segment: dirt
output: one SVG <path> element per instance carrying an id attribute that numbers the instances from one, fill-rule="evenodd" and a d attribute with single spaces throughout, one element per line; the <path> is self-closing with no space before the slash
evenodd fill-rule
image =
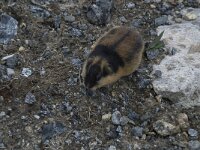
<path id="1" fill-rule="evenodd" d="M 114 84 L 99 90 L 91 97 L 86 95 L 84 88 L 79 85 L 78 77 L 80 69 L 93 43 L 97 38 L 114 25 L 126 25 L 131 26 L 133 19 L 142 17 L 146 19 L 145 23 L 139 26 L 139 30 L 147 43 L 156 37 L 149 34 L 149 30 L 155 30 L 154 20 L 160 15 L 158 11 L 151 9 L 149 5 L 141 1 L 134 1 L 136 7 L 132 9 L 125 9 L 124 2 L 117 1 L 115 7 L 112 11 L 112 15 L 110 23 L 105 26 L 98 26 L 89 23 L 86 17 L 86 8 L 92 1 L 88 1 L 83 4 L 71 0 L 59 0 L 54 3 L 46 0 L 43 5 L 37 5 L 38 1 L 23 0 L 19 1 L 0 2 L 0 10 L 13 17 L 18 21 L 18 32 L 15 38 L 7 45 L 0 45 L 0 58 L 13 54 L 19 54 L 19 64 L 14 68 L 15 74 L 11 80 L 2 82 L 0 88 L 0 96 L 4 97 L 0 104 L 0 112 L 6 112 L 4 117 L 0 118 L 0 143 L 3 143 L 5 149 L 24 149 L 28 150 L 37 149 L 107 149 L 112 145 L 118 149 L 188 149 L 188 141 L 193 140 L 188 135 L 187 128 L 178 133 L 164 137 L 156 133 L 153 128 L 153 123 L 157 120 L 166 117 L 177 126 L 176 118 L 179 113 L 186 113 L 189 119 L 189 128 L 192 128 L 200 132 L 200 108 L 184 109 L 177 107 L 171 102 L 165 99 L 157 100 L 151 85 L 151 73 L 152 65 L 159 62 L 162 57 L 161 53 L 155 60 L 148 60 L 145 54 L 140 68 L 130 76 L 123 78 Z M 128 116 L 132 112 L 138 113 L 139 118 L 132 121 L 135 123 L 129 123 L 122 127 L 122 132 L 115 132 L 119 126 L 112 123 L 111 119 L 106 120 L 102 120 L 102 115 L 112 113 L 118 109 L 123 116 Z M 49 11 L 50 16 L 46 17 L 39 17 L 35 14 L 31 12 L 31 5 L 37 6 Z M 136 126 L 140 126 L 144 129 L 142 137 L 135 137 L 132 133 L 132 128 Z M 25 103 L 26 94 L 30 92 L 35 96 L 36 102 L 31 105 Z M 22 68 L 30 68 L 33 72 L 28 78 L 21 75 Z M 64 13 L 75 16 L 75 21 L 69 22 L 64 20 Z M 122 16 L 126 17 L 127 22 L 123 23 L 118 19 Z M 44 126 L 57 122 L 59 123 L 52 126 Z M 48 137 L 46 132 L 53 132 Z M 13 3 L 17 3 L 14 6 L 8 5 Z M 48 131 L 43 128 L 50 128 Z M 21 46 L 24 50 L 19 50 Z M 200 135 L 197 139 L 200 140 Z"/>

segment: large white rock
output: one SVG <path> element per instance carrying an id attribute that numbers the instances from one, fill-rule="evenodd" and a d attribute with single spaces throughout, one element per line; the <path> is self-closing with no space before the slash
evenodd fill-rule
<path id="1" fill-rule="evenodd" d="M 171 56 L 167 56 L 163 59 L 159 65 L 154 65 L 154 71 L 159 69 L 162 73 L 162 77 L 153 81 L 153 85 L 154 89 L 157 93 L 162 95 L 162 96 L 171 100 L 175 103 L 182 106 L 187 107 L 196 106 L 200 106 L 200 15 L 199 14 L 197 14 L 198 18 L 195 21 L 185 22 L 181 24 L 175 24 L 167 26 L 161 26 L 157 28 L 158 34 L 164 30 L 164 34 L 162 38 L 165 44 L 166 49 L 170 49 L 174 48 L 178 51 L 175 55 Z M 192 12 L 200 12 L 200 9 L 196 9 Z"/>

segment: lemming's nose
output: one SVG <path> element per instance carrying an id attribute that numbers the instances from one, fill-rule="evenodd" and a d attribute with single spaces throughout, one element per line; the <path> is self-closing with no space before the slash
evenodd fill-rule
<path id="1" fill-rule="evenodd" d="M 87 88 L 86 89 L 86 95 L 88 96 L 92 96 L 93 95 L 93 91 L 91 89 Z"/>

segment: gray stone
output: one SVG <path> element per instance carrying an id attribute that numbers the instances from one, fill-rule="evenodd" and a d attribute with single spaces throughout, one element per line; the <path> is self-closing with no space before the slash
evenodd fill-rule
<path id="1" fill-rule="evenodd" d="M 141 138 L 143 134 L 143 130 L 145 130 L 141 127 L 134 127 L 132 130 L 133 137 L 134 136 L 136 136 Z"/>
<path id="2" fill-rule="evenodd" d="M 199 150 L 200 148 L 200 142 L 197 140 L 193 140 L 195 141 L 189 141 L 188 145 L 190 150 Z"/>
<path id="3" fill-rule="evenodd" d="M 0 44 L 8 44 L 9 41 L 17 35 L 18 24 L 17 20 L 16 20 L 12 17 L 8 15 L 3 13 L 4 14 L 0 13 L 0 36 L 1 34 L 0 39 Z"/>
<path id="4" fill-rule="evenodd" d="M 120 123 L 123 127 L 125 125 L 129 122 L 129 118 L 125 116 L 122 116 L 120 119 Z"/>
<path id="5" fill-rule="evenodd" d="M 128 2 L 130 3 L 126 4 L 127 8 L 131 9 L 135 7 L 135 4 L 132 2 Z"/>
<path id="6" fill-rule="evenodd" d="M 0 143 L 0 149 L 6 149 L 5 145 L 3 144 L 5 143 Z"/>
<path id="7" fill-rule="evenodd" d="M 45 19 L 49 17 L 50 17 L 51 14 L 50 13 L 48 10 L 44 9 L 41 7 L 33 5 L 30 5 L 30 10 L 34 16 L 40 18 Z"/>
<path id="8" fill-rule="evenodd" d="M 123 16 L 119 18 L 122 23 L 124 23 L 128 22 L 126 18 Z"/>
<path id="9" fill-rule="evenodd" d="M 147 50 L 146 53 L 148 59 L 151 60 L 155 59 L 159 56 L 160 52 L 160 50 L 158 49 L 155 49 L 151 50 Z"/>
<path id="10" fill-rule="evenodd" d="M 82 63 L 82 61 L 78 58 L 72 58 L 71 61 L 72 65 L 74 65 L 76 67 L 81 67 Z"/>
<path id="11" fill-rule="evenodd" d="M 153 81 L 153 87 L 157 94 L 162 95 L 162 97 L 169 99 L 178 105 L 182 105 L 183 107 L 200 106 L 200 47 L 200 17 L 193 22 L 185 22 L 180 24 L 176 24 L 168 26 L 160 26 L 157 30 L 159 35 L 164 29 L 164 33 L 162 39 L 164 41 L 166 49 L 170 49 L 174 48 L 177 50 L 175 54 L 171 56 L 167 56 L 163 59 L 159 65 L 153 65 L 153 73 L 156 70 L 160 70 L 162 73 L 162 77 Z"/>
<path id="12" fill-rule="evenodd" d="M 10 78 L 11 77 L 15 74 L 15 71 L 13 69 L 9 68 L 7 68 L 7 74 Z"/>
<path id="13" fill-rule="evenodd" d="M 91 7 L 90 5 L 88 9 L 87 16 L 88 20 L 93 24 L 99 25 L 103 25 L 107 24 L 110 20 L 111 16 L 111 10 L 113 6 L 113 0 L 96 0 L 96 3 L 91 5 Z"/>
<path id="14" fill-rule="evenodd" d="M 2 96 L 0 96 L 0 103 L 4 102 L 4 97 Z"/>
<path id="15" fill-rule="evenodd" d="M 153 75 L 157 78 L 161 78 L 162 76 L 162 72 L 159 70 L 155 70 L 154 74 Z"/>
<path id="16" fill-rule="evenodd" d="M 8 80 L 7 71 L 6 67 L 4 65 L 0 65 L 0 81 Z"/>
<path id="17" fill-rule="evenodd" d="M 181 129 L 182 128 L 184 130 L 188 128 L 189 127 L 189 123 L 187 114 L 183 113 L 179 113 L 181 114 L 178 114 L 177 119 L 178 122 Z"/>
<path id="18" fill-rule="evenodd" d="M 197 9 L 189 7 L 190 8 L 182 9 L 181 12 L 183 19 L 187 20 L 188 21 L 195 20 L 193 21 L 197 20 L 195 19 L 200 20 L 199 17 L 200 19 L 200 9 Z"/>
<path id="19" fill-rule="evenodd" d="M 34 95 L 30 92 L 28 94 L 27 92 L 25 99 L 25 103 L 30 104 L 30 105 L 35 103 L 36 101 L 36 99 Z"/>
<path id="20" fill-rule="evenodd" d="M 192 128 L 188 129 L 188 134 L 192 137 L 198 137 L 198 131 L 194 129 L 190 129 Z"/>
<path id="21" fill-rule="evenodd" d="M 132 26 L 136 27 L 136 28 L 140 27 L 143 23 L 143 20 L 141 19 L 134 19 L 132 22 Z"/>
<path id="22" fill-rule="evenodd" d="M 74 22 L 75 21 L 75 17 L 71 15 L 67 16 L 64 17 L 65 21 L 70 22 Z"/>
<path id="23" fill-rule="evenodd" d="M 83 36 L 83 35 L 82 31 L 76 28 L 72 28 L 70 29 L 69 30 L 69 34 L 74 37 L 79 37 Z"/>
<path id="24" fill-rule="evenodd" d="M 157 120 L 159 121 L 156 121 L 153 125 L 154 130 L 160 135 L 162 136 L 166 136 L 174 134 L 180 132 L 180 130 L 179 126 L 176 126 L 172 124 L 162 120 Z"/>
<path id="25" fill-rule="evenodd" d="M 6 114 L 3 110 L 1 113 L 0 111 L 0 118 L 4 117 Z"/>
<path id="26" fill-rule="evenodd" d="M 117 150 L 115 146 L 111 145 L 110 145 L 108 149 L 109 150 Z"/>
<path id="27" fill-rule="evenodd" d="M 156 3 L 160 3 L 162 1 L 160 0 L 151 0 Z"/>
<path id="28" fill-rule="evenodd" d="M 117 125 L 121 125 L 120 124 L 121 113 L 119 111 L 115 111 L 112 115 L 112 118 L 111 119 L 113 124 Z"/>
<path id="29" fill-rule="evenodd" d="M 32 75 L 32 70 L 29 68 L 23 68 L 21 74 L 23 75 L 21 76 L 28 77 L 31 75 Z"/>
<path id="30" fill-rule="evenodd" d="M 164 25 L 168 23 L 168 16 L 164 15 L 160 17 L 155 19 L 155 25 L 157 26 Z"/>
<path id="31" fill-rule="evenodd" d="M 122 127 L 120 126 L 118 126 L 116 130 L 116 132 L 121 133 L 122 131 Z"/>
<path id="32" fill-rule="evenodd" d="M 132 120 L 133 121 L 139 120 L 140 117 L 139 114 L 133 111 L 128 114 L 128 118 Z"/>
<path id="33" fill-rule="evenodd" d="M 11 54 L 13 55 L 9 55 L 2 58 L 3 59 L 1 60 L 6 62 L 6 66 L 9 68 L 10 68 L 14 69 L 15 65 L 16 67 L 19 61 L 19 56 L 16 54 Z"/>
<path id="34" fill-rule="evenodd" d="M 42 130 L 42 140 L 44 143 L 47 139 L 48 140 L 53 137 L 59 135 L 64 132 L 66 131 L 66 129 L 64 125 L 60 122 L 54 122 L 47 124 L 43 125 Z"/>

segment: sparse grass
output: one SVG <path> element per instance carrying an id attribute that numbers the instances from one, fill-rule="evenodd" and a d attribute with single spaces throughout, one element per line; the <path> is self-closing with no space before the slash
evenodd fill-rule
<path id="1" fill-rule="evenodd" d="M 165 42 L 161 41 L 161 39 L 164 33 L 164 31 L 162 31 L 148 46 L 146 50 L 146 51 L 149 50 L 161 49 L 164 47 L 164 43 Z"/>

